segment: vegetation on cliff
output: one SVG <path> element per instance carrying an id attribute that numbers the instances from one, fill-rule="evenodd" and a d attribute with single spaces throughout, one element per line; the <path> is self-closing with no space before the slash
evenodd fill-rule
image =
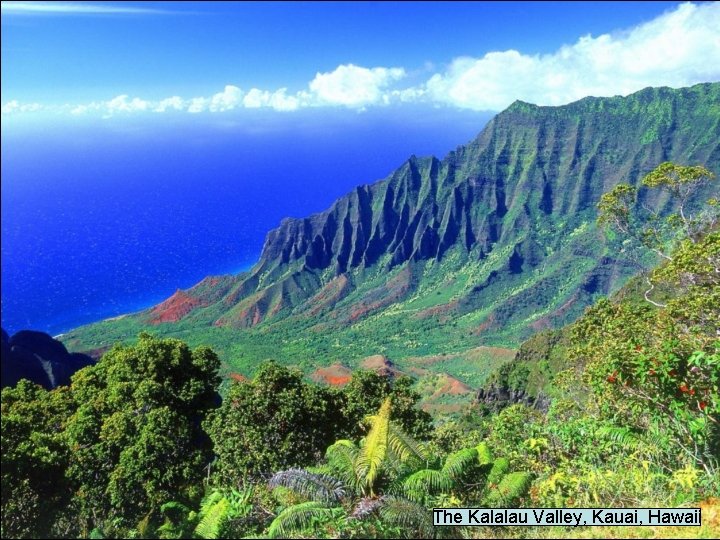
<path id="1" fill-rule="evenodd" d="M 223 361 L 223 373 L 236 372 L 249 377 L 265 358 L 297 366 L 306 374 L 337 363 L 354 370 L 368 355 L 383 354 L 405 372 L 426 371 L 428 378 L 450 376 L 475 389 L 529 336 L 573 322 L 587 306 L 618 290 L 631 275 L 656 263 L 651 255 L 630 258 L 616 239 L 606 237 L 596 224 L 600 196 L 622 183 L 639 192 L 632 208 L 650 208 L 661 217 L 675 211 L 671 193 L 640 184 L 643 177 L 668 159 L 681 165 L 702 164 L 712 172 L 720 169 L 720 82 L 679 89 L 649 88 L 626 97 L 588 98 L 560 107 L 541 107 L 518 102 L 496 116 L 475 140 L 440 159 L 412 157 L 383 181 L 359 187 L 324 212 L 302 219 L 287 219 L 268 234 L 259 263 L 244 275 L 209 278 L 150 310 L 70 331 L 62 340 L 74 351 L 105 349 L 118 341 L 130 341 L 142 330 L 213 347 Z M 707 185 L 685 201 L 688 210 L 712 193 Z M 464 398 L 459 398 L 440 404 L 451 410 Z M 491 348 L 507 349 L 493 355 Z"/>

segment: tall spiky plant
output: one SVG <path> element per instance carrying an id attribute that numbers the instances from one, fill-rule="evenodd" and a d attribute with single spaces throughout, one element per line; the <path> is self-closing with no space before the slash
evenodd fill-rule
<path id="1" fill-rule="evenodd" d="M 389 465 L 414 464 L 421 464 L 427 459 L 421 446 L 396 425 L 390 421 L 391 407 L 391 399 L 387 398 L 376 415 L 368 417 L 369 429 L 368 433 L 355 458 L 354 467 L 358 485 L 363 494 L 371 497 L 375 496 L 375 487 L 384 467 Z"/>

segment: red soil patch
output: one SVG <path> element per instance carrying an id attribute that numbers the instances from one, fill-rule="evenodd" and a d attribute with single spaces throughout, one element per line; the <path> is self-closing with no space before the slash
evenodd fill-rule
<path id="1" fill-rule="evenodd" d="M 334 364 L 330 366 L 316 369 L 310 377 L 314 382 L 322 382 L 334 386 L 345 386 L 351 379 L 352 373 L 350 369 L 340 364 Z"/>
<path id="2" fill-rule="evenodd" d="M 461 395 L 475 392 L 471 387 L 457 379 L 449 375 L 446 374 L 442 376 L 445 378 L 444 384 L 436 391 L 434 395 L 443 395 L 447 394 L 454 395 Z"/>
<path id="3" fill-rule="evenodd" d="M 204 301 L 178 289 L 171 297 L 156 306 L 150 310 L 150 317 L 148 321 L 151 324 L 157 324 L 169 322 L 176 322 L 182 319 L 195 309 L 199 307 L 203 307 L 207 305 Z"/>
<path id="4" fill-rule="evenodd" d="M 473 331 L 473 335 L 479 336 L 487 330 L 491 328 L 495 325 L 495 317 L 493 312 Z"/>
<path id="5" fill-rule="evenodd" d="M 422 377 L 431 373 L 430 371 L 423 368 L 415 367 L 409 367 L 407 370 L 408 373 L 417 377 Z"/>
<path id="6" fill-rule="evenodd" d="M 210 276 L 205 278 L 197 285 L 205 285 L 209 287 L 214 287 L 219 284 L 222 280 L 218 277 L 217 277 Z"/>
<path id="7" fill-rule="evenodd" d="M 240 383 L 244 383 L 249 381 L 249 379 L 243 375 L 238 373 L 230 373 L 228 377 L 235 381 Z"/>
<path id="8" fill-rule="evenodd" d="M 235 309 L 224 315 L 214 322 L 214 326 L 231 326 L 245 328 L 256 326 L 264 320 L 268 315 L 269 293 L 267 289 L 250 296 L 242 301 Z M 282 305 L 282 302 L 277 303 Z"/>

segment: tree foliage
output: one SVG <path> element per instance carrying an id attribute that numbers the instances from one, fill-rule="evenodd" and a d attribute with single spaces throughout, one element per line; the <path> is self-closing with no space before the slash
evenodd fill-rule
<path id="1" fill-rule="evenodd" d="M 53 530 L 53 526 L 72 496 L 72 486 L 65 475 L 70 459 L 70 450 L 63 435 L 65 425 L 74 408 L 69 389 L 65 387 L 50 392 L 33 383 L 22 379 L 15 388 L 4 388 L 1 395 L 2 435 L 1 441 L 2 451 L 2 537 L 41 537 L 65 532 Z"/>
<path id="2" fill-rule="evenodd" d="M 305 383 L 301 372 L 270 362 L 261 366 L 252 381 L 233 383 L 221 407 L 209 417 L 206 426 L 214 444 L 214 450 L 217 457 L 215 468 L 218 478 L 229 485 L 235 485 L 248 475 L 258 475 L 287 467 L 308 465 L 320 458 L 322 450 L 330 444 L 339 428 L 337 396 L 332 390 Z"/>
<path id="3" fill-rule="evenodd" d="M 210 441 L 199 426 L 205 414 L 217 405 L 219 359 L 210 349 L 202 348 L 191 351 L 186 344 L 174 339 L 159 339 L 141 333 L 138 343 L 132 346 L 116 346 L 104 356 L 98 364 L 76 373 L 70 390 L 78 408 L 68 421 L 66 429 L 67 441 L 72 453 L 67 475 L 78 485 L 77 496 L 82 514 L 89 521 L 106 520 L 116 518 L 132 523 L 159 509 L 164 502 L 181 497 L 189 497 L 201 481 L 204 468 L 211 456 Z"/>

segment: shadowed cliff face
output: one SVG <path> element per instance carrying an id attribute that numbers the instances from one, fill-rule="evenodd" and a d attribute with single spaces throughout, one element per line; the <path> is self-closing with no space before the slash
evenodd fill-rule
<path id="1" fill-rule="evenodd" d="M 91 357 L 77 353 L 69 353 L 61 342 L 44 333 L 25 330 L 18 332 L 11 337 L 2 329 L 2 352 L 0 360 L 2 371 L 2 387 L 15 386 L 19 380 L 26 379 L 47 389 L 69 385 L 72 376 L 76 371 L 94 363 Z"/>
<path id="2" fill-rule="evenodd" d="M 419 335 L 421 340 L 451 324 L 462 330 L 462 345 L 514 343 L 538 330 L 559 326 L 576 318 L 593 299 L 618 288 L 636 270 L 618 257 L 595 226 L 596 205 L 601 195 L 621 181 L 638 185 L 643 175 L 668 159 L 683 164 L 702 164 L 720 173 L 720 82 L 676 90 L 665 88 L 643 90 L 628 97 L 587 98 L 563 107 L 541 107 L 518 101 L 494 118 L 475 140 L 441 159 L 412 157 L 383 181 L 358 187 L 323 212 L 301 219 L 287 219 L 268 234 L 260 260 L 249 273 L 203 281 L 178 300 L 164 303 L 173 313 L 163 313 L 163 304 L 136 317 L 143 324 L 184 323 L 184 328 L 215 326 L 237 328 L 272 326 L 290 334 L 300 321 L 311 321 L 314 329 L 329 333 L 381 315 L 406 330 L 415 321 L 429 321 Z M 640 191 L 641 202 L 661 208 L 669 206 L 666 196 Z M 88 345 L 81 331 L 73 337 Z"/>

